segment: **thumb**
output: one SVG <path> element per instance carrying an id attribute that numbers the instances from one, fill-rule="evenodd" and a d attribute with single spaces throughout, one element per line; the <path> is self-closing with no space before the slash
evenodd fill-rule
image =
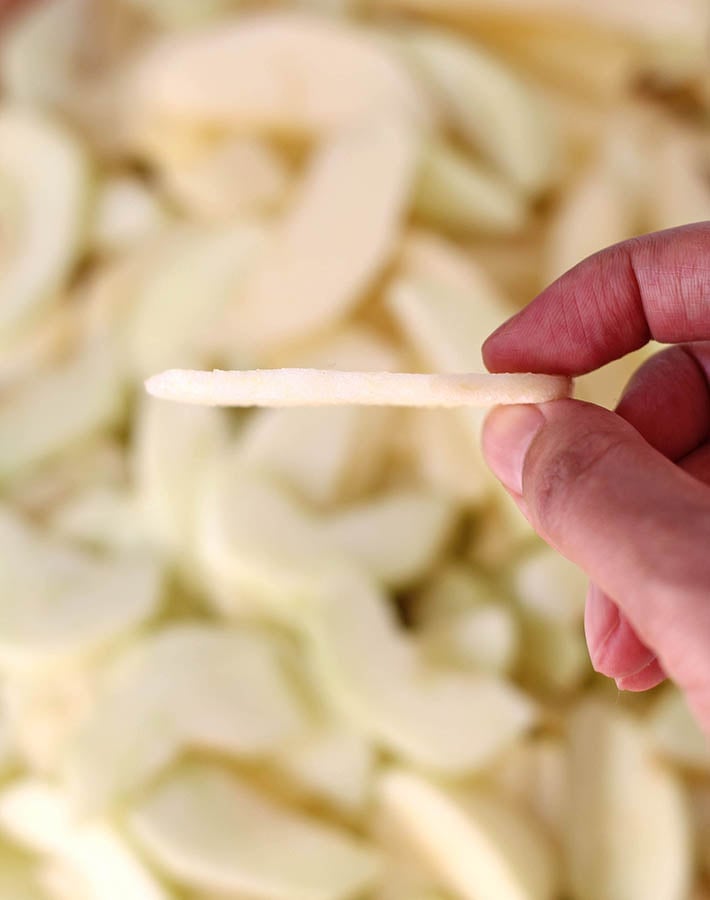
<path id="1" fill-rule="evenodd" d="M 539 534 L 569 559 L 578 564 L 601 589 L 619 605 L 644 643 L 657 655 L 660 665 L 686 692 L 696 714 L 710 730 L 710 488 L 690 476 L 650 446 L 632 426 L 610 411 L 576 400 L 562 400 L 536 406 L 498 407 L 487 417 L 482 443 L 490 467 L 516 500 Z"/>

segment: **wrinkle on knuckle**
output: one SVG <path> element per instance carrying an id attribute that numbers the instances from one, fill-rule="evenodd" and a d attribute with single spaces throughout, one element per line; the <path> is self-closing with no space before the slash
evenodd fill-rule
<path id="1" fill-rule="evenodd" d="M 586 432 L 543 453 L 542 457 L 534 458 L 523 478 L 524 487 L 532 481 L 532 488 L 529 494 L 525 491 L 540 526 L 549 535 L 559 534 L 571 510 L 576 514 L 578 505 L 583 493 L 590 489 L 591 483 L 598 480 L 600 471 L 607 467 L 609 459 L 627 442 L 622 436 L 601 432 Z"/>

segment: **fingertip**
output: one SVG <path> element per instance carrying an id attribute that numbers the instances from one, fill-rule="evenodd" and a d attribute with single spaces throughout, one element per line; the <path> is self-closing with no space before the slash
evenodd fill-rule
<path id="1" fill-rule="evenodd" d="M 644 668 L 634 674 L 622 677 L 616 679 L 616 686 L 620 691 L 635 692 L 643 692 L 651 689 L 659 685 L 666 679 L 666 675 L 657 659 L 653 657 Z"/>

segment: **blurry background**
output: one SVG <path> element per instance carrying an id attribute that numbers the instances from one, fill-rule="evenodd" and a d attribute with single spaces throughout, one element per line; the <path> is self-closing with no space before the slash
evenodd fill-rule
<path id="1" fill-rule="evenodd" d="M 479 412 L 361 408 L 230 411 L 184 407 L 147 399 L 141 381 L 162 368 L 283 366 L 440 372 L 481 371 L 480 344 L 495 326 L 585 255 L 634 234 L 710 218 L 710 5 L 704 0 L 310 0 L 251 4 L 237 0 L 0 0 L 0 897 L 5 900 L 704 900 L 710 899 L 710 752 L 672 686 L 631 696 L 591 671 L 582 635 L 585 577 L 541 544 L 493 481 L 479 455 Z M 579 381 L 577 395 L 611 407 L 647 348 Z"/>

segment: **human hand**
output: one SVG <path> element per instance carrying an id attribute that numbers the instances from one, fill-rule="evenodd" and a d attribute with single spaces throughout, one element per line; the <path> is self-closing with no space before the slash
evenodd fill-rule
<path id="1" fill-rule="evenodd" d="M 609 248 L 580 263 L 490 336 L 483 348 L 485 362 L 492 372 L 517 371 L 581 375 L 655 340 L 675 345 L 648 359 L 630 381 L 614 413 L 578 400 L 562 400 L 536 406 L 499 407 L 490 414 L 482 434 L 488 463 L 542 537 L 590 575 L 584 626 L 594 668 L 615 679 L 620 689 L 643 690 L 660 683 L 667 673 L 681 688 L 700 723 L 710 731 L 710 340 L 710 221 L 641 237 Z"/>

